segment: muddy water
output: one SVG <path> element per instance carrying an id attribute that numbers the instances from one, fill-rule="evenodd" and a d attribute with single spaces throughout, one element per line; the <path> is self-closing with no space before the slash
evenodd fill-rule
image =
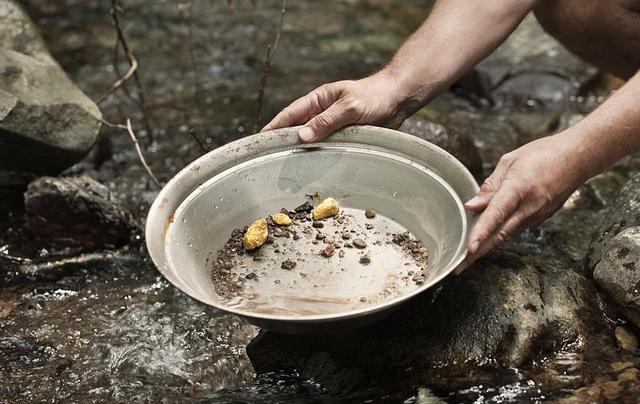
<path id="1" fill-rule="evenodd" d="M 65 272 L 3 278 L 0 300 L 0 397 L 13 401 L 156 401 L 251 402 L 298 401 L 334 402 L 323 387 L 294 373 L 263 374 L 256 378 L 243 349 L 258 331 L 240 320 L 192 301 L 160 278 L 146 259 L 89 263 Z M 131 116 L 155 173 L 164 181 L 203 152 L 193 136 L 210 149 L 250 133 L 255 123 L 255 100 L 266 42 L 271 41 L 279 14 L 279 1 L 174 1 L 124 0 L 123 27 L 140 62 L 140 75 L 154 141 L 150 144 L 133 87 L 101 104 L 106 119 L 118 123 Z M 270 76 L 262 122 L 297 96 L 326 81 L 362 76 L 380 67 L 407 34 L 426 16 L 429 1 L 338 0 L 330 2 L 290 1 L 280 45 Z M 400 402 L 437 402 L 441 397 L 452 401 L 505 402 L 566 396 L 568 386 L 579 386 L 582 375 L 576 373 L 577 359 L 568 351 L 550 362 L 534 363 L 528 369 L 480 370 L 451 379 L 450 388 L 430 388 L 407 372 L 407 378 L 363 387 L 343 399 Z M 77 84 L 95 100 L 107 90 L 118 74 L 112 65 L 115 37 L 109 18 L 109 2 L 78 0 L 30 0 L 24 1 L 55 56 Z M 575 98 L 549 112 L 523 116 L 507 107 L 482 114 L 479 104 L 447 93 L 420 114 L 462 128 L 473 128 L 487 173 L 502 153 L 541 133 L 542 129 L 562 127 L 593 107 L 598 98 Z M 86 173 L 107 184 L 141 219 L 157 192 L 141 169 L 126 134 L 106 128 L 97 154 L 68 172 Z M 566 209 L 542 229 L 527 232 L 518 243 L 534 250 L 541 244 L 577 261 L 583 256 L 602 205 Z M 45 256 L 56 254 L 31 239 L 21 228 L 19 201 L 0 213 L 0 252 Z M 633 363 L 638 357 L 611 348 L 608 355 L 593 358 L 588 371 L 606 381 L 615 363 Z M 593 186 L 604 203 L 611 198 L 630 166 L 624 166 L 611 178 Z M 624 396 L 625 385 L 616 386 L 613 393 Z M 120 54 L 118 71 L 128 68 Z M 521 65 L 533 62 L 518 54 Z M 550 50 L 535 49 L 540 55 Z"/>

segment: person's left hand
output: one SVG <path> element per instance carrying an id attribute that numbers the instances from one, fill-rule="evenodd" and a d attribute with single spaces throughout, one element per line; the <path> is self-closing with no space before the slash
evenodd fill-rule
<path id="1" fill-rule="evenodd" d="M 588 154 L 577 135 L 570 133 L 561 133 L 536 140 L 502 156 L 495 170 L 483 183 L 478 194 L 464 204 L 467 210 L 475 212 L 482 212 L 470 233 L 467 243 L 468 256 L 455 273 L 460 273 L 479 258 L 513 235 L 526 228 L 541 224 L 560 208 L 573 191 L 591 176 L 593 164 L 587 156 Z"/>

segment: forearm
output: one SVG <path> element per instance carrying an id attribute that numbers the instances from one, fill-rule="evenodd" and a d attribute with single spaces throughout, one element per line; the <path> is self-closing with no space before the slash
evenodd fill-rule
<path id="1" fill-rule="evenodd" d="M 414 104 L 424 104 L 444 90 L 468 70 L 497 48 L 536 4 L 537 0 L 438 0 L 425 23 L 405 42 L 382 73 L 388 75 Z"/>
<path id="2" fill-rule="evenodd" d="M 576 153 L 579 157 L 586 177 L 588 178 L 601 172 L 620 159 L 628 155 L 640 151 L 640 71 L 599 107 L 577 124 L 560 134 L 576 139 Z"/>

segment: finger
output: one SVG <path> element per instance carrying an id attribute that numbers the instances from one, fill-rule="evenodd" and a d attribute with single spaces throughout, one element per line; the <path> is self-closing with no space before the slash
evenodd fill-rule
<path id="1" fill-rule="evenodd" d="M 338 99 L 340 92 L 337 83 L 332 83 L 321 86 L 308 94 L 298 99 L 293 102 L 274 117 L 261 131 L 262 132 L 269 130 L 303 124 L 313 117 L 319 114 L 331 105 Z"/>
<path id="2" fill-rule="evenodd" d="M 302 127 L 299 131 L 300 140 L 306 143 L 316 142 L 322 140 L 335 131 L 343 127 L 356 122 L 359 118 L 355 110 L 343 106 L 340 102 L 336 102 L 323 112 L 313 118 Z"/>
<path id="3" fill-rule="evenodd" d="M 484 241 L 487 240 L 492 233 L 503 225 L 517 208 L 519 204 L 519 199 L 517 191 L 509 184 L 503 183 L 501 187 L 495 194 L 484 211 L 480 216 L 471 230 L 467 245 L 469 253 L 473 254 Z"/>
<path id="4" fill-rule="evenodd" d="M 502 159 L 496 167 L 490 176 L 486 178 L 479 190 L 478 194 L 466 202 L 464 205 L 466 209 L 475 212 L 483 211 L 488 205 L 493 196 L 498 190 L 506 172 L 507 165 L 502 162 Z"/>
<path id="5" fill-rule="evenodd" d="M 473 253 L 468 254 L 462 263 L 458 266 L 454 272 L 455 275 L 459 275 L 472 264 L 500 244 L 507 240 L 511 236 L 518 233 L 522 228 L 526 227 L 526 221 L 527 215 L 519 208 L 506 222 L 506 223 L 495 232 Z"/>

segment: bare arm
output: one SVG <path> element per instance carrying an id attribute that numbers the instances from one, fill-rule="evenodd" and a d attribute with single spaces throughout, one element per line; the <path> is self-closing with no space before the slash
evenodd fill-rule
<path id="1" fill-rule="evenodd" d="M 300 131 L 300 139 L 305 142 L 319 141 L 341 127 L 355 123 L 384 125 L 396 128 L 409 116 L 445 89 L 470 68 L 494 50 L 515 28 L 535 4 L 537 0 L 439 0 L 425 22 L 406 42 L 383 70 L 367 78 L 354 81 L 342 81 L 323 85 L 305 96 L 295 101 L 276 116 L 263 130 L 296 125 L 305 125 Z"/>

